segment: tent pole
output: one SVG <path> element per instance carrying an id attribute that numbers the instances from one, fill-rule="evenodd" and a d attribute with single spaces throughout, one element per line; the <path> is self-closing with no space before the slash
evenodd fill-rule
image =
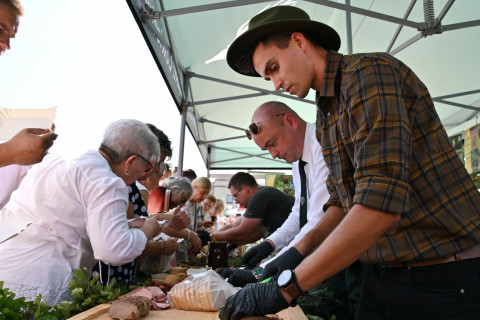
<path id="1" fill-rule="evenodd" d="M 347 50 L 348 54 L 352 54 L 353 52 L 352 32 L 351 17 L 351 11 L 348 9 L 345 10 L 346 16 L 346 22 L 347 42 Z M 350 0 L 346 0 L 345 3 L 347 7 L 350 7 Z"/>
<path id="2" fill-rule="evenodd" d="M 177 170 L 177 176 L 182 177 L 183 177 L 183 167 L 184 153 L 185 141 L 186 121 L 187 109 L 187 105 L 184 103 L 182 107 L 181 121 L 180 130 L 180 139 L 179 152 L 179 156 Z"/>

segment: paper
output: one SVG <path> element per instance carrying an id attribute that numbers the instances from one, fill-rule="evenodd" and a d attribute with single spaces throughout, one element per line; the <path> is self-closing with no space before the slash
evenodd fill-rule
<path id="1" fill-rule="evenodd" d="M 39 128 L 50 129 L 55 119 L 57 107 L 50 107 L 52 108 L 28 109 L 20 109 L 0 108 L 0 140 L 7 141 L 24 128 Z"/>

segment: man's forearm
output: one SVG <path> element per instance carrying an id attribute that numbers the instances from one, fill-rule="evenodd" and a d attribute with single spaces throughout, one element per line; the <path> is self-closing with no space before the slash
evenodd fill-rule
<path id="1" fill-rule="evenodd" d="M 230 229 L 220 231 L 213 233 L 214 238 L 218 241 L 227 241 L 231 243 L 236 243 L 242 240 L 246 237 L 242 233 L 237 230 L 239 228 L 228 228 Z"/>
<path id="2" fill-rule="evenodd" d="M 220 231 L 225 231 L 231 229 L 233 225 L 232 224 L 228 224 L 226 225 L 225 225 L 218 229 L 220 230 L 218 231 L 222 230 Z"/>
<path id="3" fill-rule="evenodd" d="M 357 204 L 352 209 L 339 225 L 312 254 L 305 259 L 295 270 L 299 284 L 303 290 L 308 290 L 312 288 L 348 266 L 355 261 L 369 248 L 373 245 L 381 235 L 400 219 L 399 215 L 386 213 Z"/>
<path id="4" fill-rule="evenodd" d="M 224 230 L 217 232 L 213 233 L 213 235 L 217 241 L 227 241 L 234 244 L 241 245 L 251 243 L 256 241 L 262 237 L 261 231 L 257 228 L 252 231 L 244 232 L 238 228 L 231 228 L 228 230 Z"/>
<path id="5" fill-rule="evenodd" d="M 161 243 L 154 240 L 148 240 L 147 242 L 144 250 L 140 256 L 141 257 L 153 255 L 158 255 L 161 251 Z"/>
<path id="6" fill-rule="evenodd" d="M 339 224 L 345 216 L 342 208 L 334 206 L 330 206 L 325 213 L 324 217 L 318 221 L 315 227 L 311 230 L 299 241 L 294 245 L 297 250 L 304 256 L 307 256 L 313 252 L 328 236 Z"/>

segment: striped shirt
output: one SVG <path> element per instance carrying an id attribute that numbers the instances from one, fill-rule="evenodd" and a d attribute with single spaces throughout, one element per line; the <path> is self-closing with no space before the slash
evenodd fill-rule
<path id="1" fill-rule="evenodd" d="M 437 114 L 432 100 L 426 87 L 407 65 L 385 53 L 357 54 L 345 56 L 330 51 L 325 71 L 323 87 L 317 94 L 317 134 L 330 175 L 327 181 L 330 197 L 324 209 L 331 205 L 343 207 L 346 214 L 354 204 L 359 204 L 388 213 L 402 215 L 401 220 L 379 238 L 375 244 L 360 259 L 365 263 L 438 259 L 451 256 L 480 243 L 480 195 L 452 146 Z"/>

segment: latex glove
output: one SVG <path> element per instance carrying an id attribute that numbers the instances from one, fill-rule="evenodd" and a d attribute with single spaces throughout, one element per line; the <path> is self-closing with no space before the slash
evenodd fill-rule
<path id="1" fill-rule="evenodd" d="M 239 320 L 248 316 L 261 316 L 269 314 L 274 314 L 284 309 L 289 307 L 289 305 L 280 291 L 275 280 L 267 283 L 261 283 L 249 284 L 234 295 L 229 297 L 220 312 L 219 317 L 222 320 Z"/>
<path id="2" fill-rule="evenodd" d="M 228 279 L 229 283 L 236 287 L 243 287 L 250 283 L 256 283 L 257 279 L 253 275 L 251 270 L 240 269 L 230 268 L 218 268 L 216 272 L 225 279 L 229 278 Z"/>
<path id="3" fill-rule="evenodd" d="M 263 273 L 259 281 L 263 281 L 267 278 L 274 276 L 278 277 L 281 272 L 287 269 L 291 269 L 292 271 L 296 267 L 302 262 L 304 258 L 295 247 L 291 247 L 282 254 L 266 265 L 264 269 Z"/>
<path id="4" fill-rule="evenodd" d="M 210 233 L 208 231 L 199 229 L 199 230 L 196 231 L 197 234 L 202 243 L 202 247 L 203 246 L 207 245 L 210 240 Z"/>
<path id="5" fill-rule="evenodd" d="M 259 244 L 248 249 L 244 255 L 242 259 L 242 265 L 246 265 L 248 269 L 249 268 L 252 268 L 259 264 L 263 259 L 267 257 L 272 253 L 274 249 L 272 245 L 267 241 L 264 241 Z"/>
<path id="6" fill-rule="evenodd" d="M 225 279 L 227 279 L 233 272 L 234 268 L 230 268 L 220 267 L 221 268 L 217 268 L 216 272 Z"/>

